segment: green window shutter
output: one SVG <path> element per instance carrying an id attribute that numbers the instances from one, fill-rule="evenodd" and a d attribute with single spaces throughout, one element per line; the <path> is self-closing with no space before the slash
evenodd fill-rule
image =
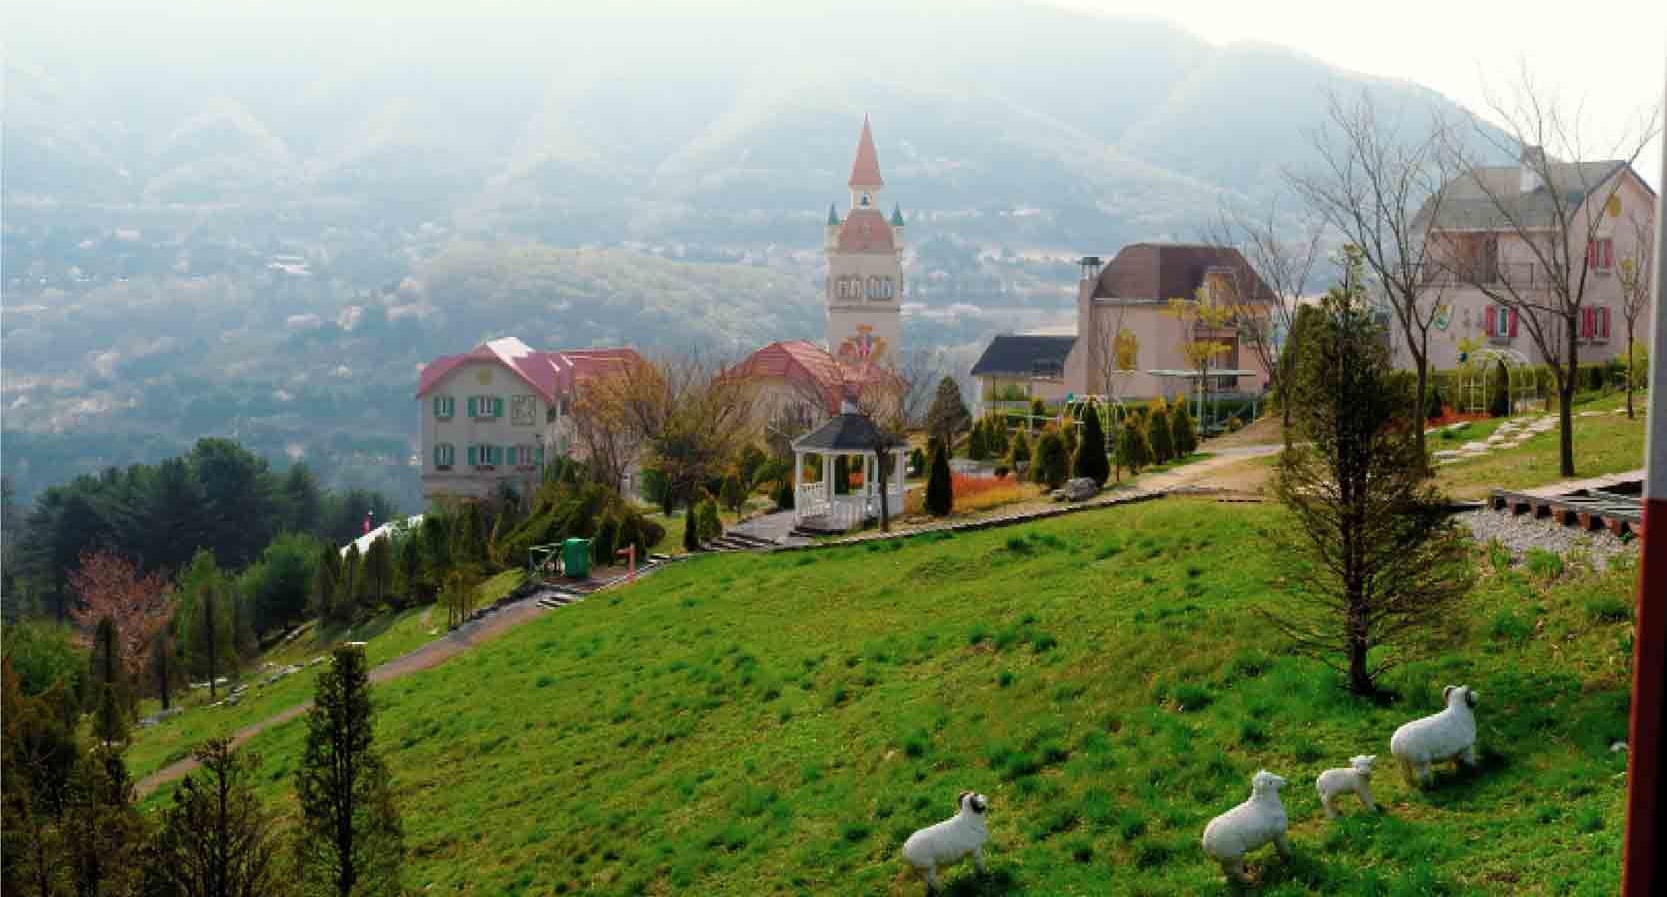
<path id="1" fill-rule="evenodd" d="M 436 417 L 442 416 L 441 403 L 441 397 L 435 396 L 432 401 L 433 412 Z"/>
<path id="2" fill-rule="evenodd" d="M 476 406 L 477 401 L 475 397 L 471 396 L 467 398 L 467 410 L 468 416 L 472 418 L 476 416 L 477 404 Z"/>
<path id="3" fill-rule="evenodd" d="M 469 466 L 475 466 L 477 463 L 477 455 L 478 451 L 476 445 L 470 444 L 467 448 L 467 459 Z"/>
<path id="4" fill-rule="evenodd" d="M 436 466 L 443 466 L 442 454 L 442 446 L 436 445 L 433 452 L 433 461 Z"/>
<path id="5" fill-rule="evenodd" d="M 493 417 L 502 417 L 504 412 L 503 398 L 499 397 L 493 399 Z"/>
<path id="6" fill-rule="evenodd" d="M 535 451 L 535 458 L 534 463 L 541 465 L 544 463 L 544 447 L 540 444 Z"/>

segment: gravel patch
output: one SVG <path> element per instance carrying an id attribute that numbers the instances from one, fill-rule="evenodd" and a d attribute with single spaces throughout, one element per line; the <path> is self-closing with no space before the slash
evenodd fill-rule
<path id="1" fill-rule="evenodd" d="M 1548 519 L 1491 510 L 1478 510 L 1455 515 L 1455 519 L 1468 528 L 1477 542 L 1484 544 L 1496 539 L 1512 553 L 1514 559 L 1520 563 L 1528 550 L 1536 548 L 1562 554 L 1574 549 L 1586 551 L 1596 569 L 1605 569 L 1612 558 L 1624 554 L 1636 555 L 1636 542 L 1626 543 L 1606 530 L 1592 532 L 1556 523 Z"/>

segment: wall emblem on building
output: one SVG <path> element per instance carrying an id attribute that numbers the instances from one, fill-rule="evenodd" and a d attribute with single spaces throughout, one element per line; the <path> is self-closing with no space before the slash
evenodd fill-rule
<path id="1" fill-rule="evenodd" d="M 883 354 L 886 348 L 884 339 L 874 335 L 872 325 L 857 325 L 855 334 L 845 339 L 840 345 L 836 354 L 841 361 L 859 363 L 868 361 L 877 356 Z"/>

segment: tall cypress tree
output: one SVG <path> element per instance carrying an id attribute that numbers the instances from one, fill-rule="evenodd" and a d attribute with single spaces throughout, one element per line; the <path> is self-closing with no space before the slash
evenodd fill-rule
<path id="1" fill-rule="evenodd" d="M 338 897 L 378 897 L 399 894 L 404 851 L 402 822 L 394 804 L 388 769 L 373 747 L 373 714 L 369 693 L 368 666 L 361 646 L 345 645 L 333 651 L 331 667 L 318 677 L 314 706 L 307 714 L 307 739 L 295 778 L 300 814 L 301 837 L 297 839 L 297 863 L 301 881 L 309 893 L 334 894 Z"/>
<path id="2" fill-rule="evenodd" d="M 934 516 L 946 516 L 953 510 L 953 486 L 948 455 L 944 440 L 933 439 L 930 469 L 925 497 L 925 506 L 928 512 Z"/>
<path id="3" fill-rule="evenodd" d="M 1106 441 L 1099 410 L 1091 406 L 1085 409 L 1083 425 L 1073 465 L 1073 476 L 1090 478 L 1099 486 L 1103 486 L 1111 473 L 1106 450 Z"/>
<path id="4" fill-rule="evenodd" d="M 93 640 L 91 660 L 91 682 L 94 689 L 94 734 L 106 749 L 110 749 L 126 740 L 128 728 L 128 712 L 127 691 L 123 675 L 117 626 L 111 617 L 103 617 L 97 623 Z"/>

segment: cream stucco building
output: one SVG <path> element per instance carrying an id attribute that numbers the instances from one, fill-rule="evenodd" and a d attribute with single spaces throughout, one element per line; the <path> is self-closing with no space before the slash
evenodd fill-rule
<path id="1" fill-rule="evenodd" d="M 506 484 L 521 494 L 536 484 L 545 461 L 576 452 L 570 405 L 587 380 L 641 359 L 632 349 L 592 349 L 549 352 L 534 350 L 515 337 L 491 340 L 466 353 L 440 357 L 422 368 L 418 388 L 421 476 L 424 500 L 444 497 L 486 499 Z"/>

